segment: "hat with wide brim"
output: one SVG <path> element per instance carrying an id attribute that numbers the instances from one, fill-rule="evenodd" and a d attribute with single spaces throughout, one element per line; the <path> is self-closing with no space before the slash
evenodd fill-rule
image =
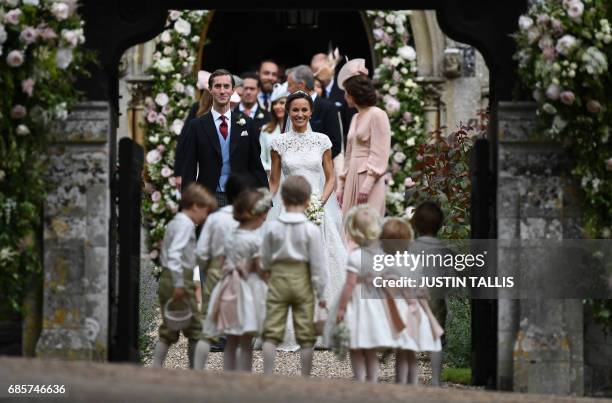
<path id="1" fill-rule="evenodd" d="M 338 87 L 343 90 L 345 81 L 352 77 L 360 75 L 368 75 L 369 73 L 368 69 L 365 66 L 365 59 L 361 58 L 357 58 L 349 61 L 342 67 L 338 75 Z"/>

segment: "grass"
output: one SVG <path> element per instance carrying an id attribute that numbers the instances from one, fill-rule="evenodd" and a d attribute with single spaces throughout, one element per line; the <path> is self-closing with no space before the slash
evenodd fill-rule
<path id="1" fill-rule="evenodd" d="M 442 381 L 452 382 L 452 383 L 468 385 L 471 383 L 471 368 L 448 368 L 444 368 L 442 372 Z"/>

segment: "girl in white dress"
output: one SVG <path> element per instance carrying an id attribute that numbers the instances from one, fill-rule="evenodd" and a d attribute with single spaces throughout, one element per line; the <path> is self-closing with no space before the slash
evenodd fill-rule
<path id="1" fill-rule="evenodd" d="M 281 185 L 281 176 L 297 175 L 304 176 L 311 186 L 312 193 L 319 196 L 324 207 L 324 214 L 320 225 L 325 251 L 325 265 L 328 271 L 329 282 L 326 293 L 325 300 L 335 299 L 344 283 L 345 274 L 343 268 L 346 262 L 347 251 L 342 226 L 342 212 L 334 194 L 335 176 L 331 153 L 331 142 L 328 136 L 311 130 L 309 122 L 313 109 L 313 102 L 310 95 L 302 91 L 296 91 L 287 98 L 286 108 L 289 118 L 287 132 L 282 134 L 271 142 L 271 159 L 270 190 L 274 196 L 274 206 L 268 216 L 269 223 L 279 216 L 284 207 L 278 191 Z M 299 348 L 293 336 L 292 321 L 289 317 L 285 342 L 278 348 L 282 350 L 294 351 Z"/>
<path id="2" fill-rule="evenodd" d="M 325 334 L 328 345 L 331 338 L 331 330 L 335 324 L 344 321 L 349 331 L 350 336 L 349 349 L 352 367 L 356 380 L 362 382 L 366 381 L 376 383 L 378 374 L 378 364 L 377 351 L 383 349 L 392 349 L 397 345 L 400 329 L 396 330 L 392 315 L 393 307 L 388 306 L 389 301 L 382 290 L 373 286 L 371 269 L 374 256 L 384 254 L 379 245 L 378 237 L 381 231 L 379 214 L 368 205 L 359 205 L 354 207 L 348 212 L 345 223 L 346 232 L 358 246 L 349 253 L 346 265 L 347 274 L 345 283 L 339 299 L 330 312 Z"/>
<path id="3" fill-rule="evenodd" d="M 266 275 L 262 270 L 260 256 L 262 238 L 258 228 L 262 225 L 271 206 L 271 196 L 267 189 L 243 191 L 234 203 L 234 218 L 241 224 L 234 231 L 226 234 L 224 252 L 221 263 L 223 275 L 213 290 L 203 330 L 206 337 L 228 336 L 224 352 L 224 370 L 229 371 L 237 369 L 251 372 L 252 364 L 252 338 L 260 334 L 263 328 L 267 287 L 264 280 Z"/>
<path id="4" fill-rule="evenodd" d="M 418 369 L 416 357 L 416 352 L 423 351 L 441 351 L 441 336 L 444 332 L 432 313 L 427 302 L 427 290 L 417 289 L 405 289 L 393 289 L 397 307 L 405 327 L 397 340 L 396 349 L 396 383 L 418 385 Z M 409 224 L 400 218 L 388 218 L 383 225 L 381 235 L 381 245 L 385 253 L 394 255 L 398 252 L 402 253 L 408 249 L 410 241 L 413 239 L 412 230 Z M 419 270 L 413 271 L 398 267 L 388 266 L 385 269 L 385 277 L 389 279 L 410 276 L 416 278 L 418 283 Z"/>
<path id="5" fill-rule="evenodd" d="M 285 117 L 285 105 L 289 93 L 287 89 L 287 83 L 275 84 L 270 100 L 271 104 L 271 120 L 262 127 L 260 134 L 261 156 L 262 164 L 268 175 L 270 174 L 271 166 L 271 162 L 270 143 L 276 138 L 280 136 L 283 131 L 283 124 Z"/>

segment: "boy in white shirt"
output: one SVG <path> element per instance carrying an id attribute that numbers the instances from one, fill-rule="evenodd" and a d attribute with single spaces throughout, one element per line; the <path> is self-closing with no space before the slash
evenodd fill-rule
<path id="1" fill-rule="evenodd" d="M 152 367 L 162 367 L 170 345 L 178 341 L 180 331 L 172 330 L 167 326 L 164 313 L 166 304 L 169 300 L 177 301 L 183 300 L 189 304 L 192 314 L 191 321 L 187 328 L 182 330 L 185 337 L 189 339 L 188 352 L 190 369 L 194 364 L 194 352 L 201 336 L 202 323 L 197 307 L 197 302 L 195 296 L 195 285 L 193 281 L 193 269 L 195 265 L 196 225 L 201 225 L 206 219 L 209 213 L 215 209 L 217 205 L 215 198 L 205 188 L 193 182 L 182 192 L 180 204 L 182 209 L 167 225 L 161 250 L 160 260 L 163 268 L 159 283 L 158 293 L 163 321 L 159 329 L 159 340 L 155 348 Z"/>
<path id="2" fill-rule="evenodd" d="M 266 316 L 263 333 L 264 374 L 273 374 L 276 346 L 282 342 L 286 328 L 288 308 L 292 309 L 294 327 L 297 342 L 301 347 L 302 376 L 310 376 L 313 354 L 313 348 L 316 338 L 313 321 L 315 297 L 319 300 L 319 307 L 325 308 L 324 292 L 327 279 L 327 272 L 324 266 L 324 252 L 320 229 L 303 214 L 310 200 L 311 188 L 307 180 L 300 176 L 288 176 L 282 185 L 281 194 L 286 211 L 280 214 L 277 220 L 269 223 L 264 234 L 262 248 L 262 260 L 263 270 L 270 273 L 266 303 Z"/>

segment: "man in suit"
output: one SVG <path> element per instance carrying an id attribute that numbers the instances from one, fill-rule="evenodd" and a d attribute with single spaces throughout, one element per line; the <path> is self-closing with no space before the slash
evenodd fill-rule
<path id="1" fill-rule="evenodd" d="M 292 93 L 298 90 L 304 91 L 312 97 L 314 104 L 314 108 L 310 123 L 313 131 L 325 134 L 330 138 L 332 145 L 332 159 L 340 154 L 342 146 L 342 136 L 340 128 L 340 121 L 335 106 L 328 101 L 317 96 L 314 90 L 314 77 L 310 68 L 304 64 L 290 69 L 287 76 L 288 91 Z"/>
<path id="2" fill-rule="evenodd" d="M 234 80 L 231 74 L 226 70 L 221 69 L 212 73 L 209 79 L 209 90 L 213 97 L 213 105 L 211 111 L 198 118 L 190 121 L 185 132 L 185 154 L 182 174 L 184 187 L 195 180 L 216 195 L 219 207 L 227 205 L 227 199 L 225 195 L 225 184 L 230 174 L 238 173 L 250 176 L 258 187 L 268 187 L 267 176 L 261 162 L 259 137 L 254 121 L 241 113 L 232 112 L 230 108 L 230 98 L 233 93 Z"/>
<path id="3" fill-rule="evenodd" d="M 279 66 L 274 60 L 266 59 L 260 63 L 259 69 L 257 72 L 260 84 L 260 91 L 258 95 L 258 102 L 268 111 L 270 111 L 271 104 L 270 99 L 274 85 L 278 82 L 279 76 Z"/>
<path id="4" fill-rule="evenodd" d="M 336 81 L 335 73 L 337 69 L 336 60 L 330 60 L 330 56 L 323 53 L 318 53 L 313 56 L 310 67 L 314 74 L 324 85 L 322 97 L 328 100 L 335 105 L 340 114 L 344 144 L 346 148 L 346 141 L 352 117 L 358 111 L 354 108 L 349 107 L 344 97 L 344 91 L 339 88 Z"/>
<path id="5" fill-rule="evenodd" d="M 234 112 L 241 112 L 253 119 L 259 132 L 263 125 L 270 121 L 270 113 L 261 106 L 258 102 L 258 98 L 257 98 L 260 88 L 260 86 L 257 74 L 253 73 L 247 73 L 242 76 L 243 86 L 243 92 L 240 103 L 234 110 Z"/>

